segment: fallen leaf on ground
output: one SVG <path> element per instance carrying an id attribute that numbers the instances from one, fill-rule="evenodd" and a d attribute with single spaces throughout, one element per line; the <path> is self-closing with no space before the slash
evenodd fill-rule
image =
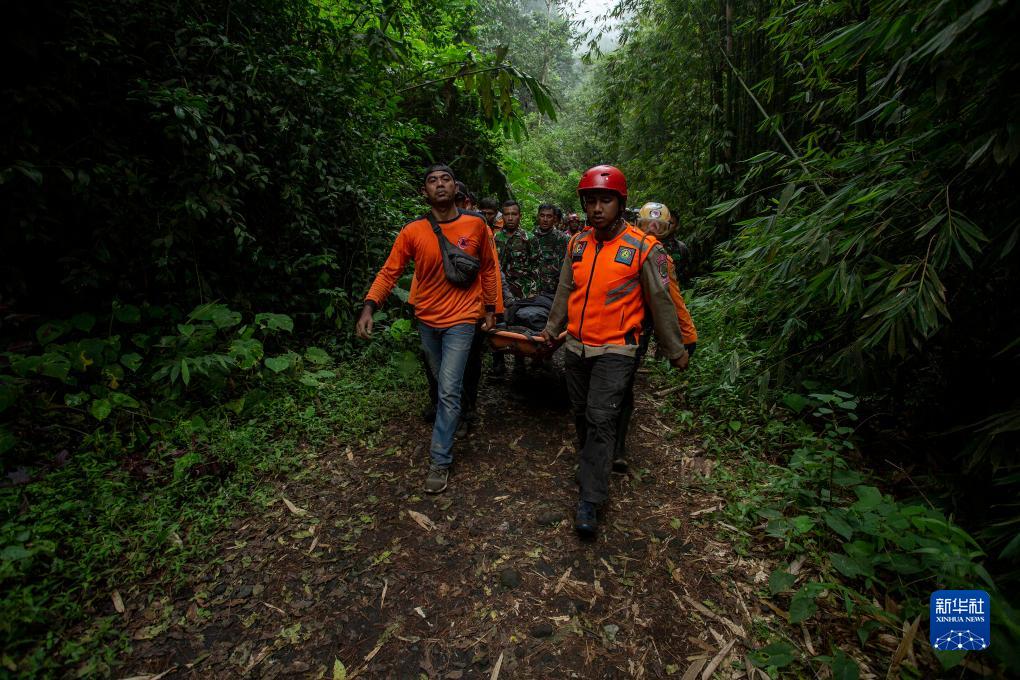
<path id="1" fill-rule="evenodd" d="M 412 510 L 407 510 L 409 515 L 419 526 L 428 531 L 436 530 L 436 524 L 428 517 L 422 513 Z"/>
<path id="2" fill-rule="evenodd" d="M 569 577 L 573 567 L 569 567 L 560 578 L 557 583 L 554 590 L 554 594 L 558 594 L 561 590 Z"/>
<path id="3" fill-rule="evenodd" d="M 125 607 L 122 598 L 118 590 L 114 590 L 111 595 L 112 602 L 115 609 L 118 613 L 125 613 Z"/>
<path id="4" fill-rule="evenodd" d="M 732 639 L 727 643 L 705 668 L 702 674 L 702 680 L 708 680 L 712 675 L 716 669 L 722 662 L 736 643 L 736 639 Z"/>
<path id="5" fill-rule="evenodd" d="M 912 623 L 908 624 L 904 621 L 904 634 L 898 645 L 895 653 L 891 661 L 887 674 L 888 678 L 894 676 L 897 669 L 907 655 L 912 646 L 917 633 L 921 617 L 920 614 Z"/>
<path id="6" fill-rule="evenodd" d="M 252 658 L 243 673 L 247 674 L 267 656 L 268 656 L 271 650 L 271 647 L 267 645 L 262 648 L 257 655 Z"/>
<path id="7" fill-rule="evenodd" d="M 490 676 L 490 680 L 497 680 L 499 676 L 504 656 L 504 652 L 501 652 L 492 671 Z"/>
<path id="8" fill-rule="evenodd" d="M 747 637 L 745 630 L 740 626 L 728 618 L 715 613 L 700 603 L 684 594 L 684 599 L 699 612 L 708 617 L 722 623 L 729 628 L 731 632 L 743 638 Z"/>
<path id="9" fill-rule="evenodd" d="M 158 680 L 171 673 L 177 669 L 177 666 L 172 666 L 172 667 L 158 674 L 133 676 L 125 678 L 121 680 Z"/>
<path id="10" fill-rule="evenodd" d="M 263 605 L 280 613 L 286 615 L 286 612 L 280 608 L 271 604 L 267 602 L 262 602 Z"/>
<path id="11" fill-rule="evenodd" d="M 681 680 L 695 680 L 706 664 L 707 659 L 700 659 L 691 663 L 691 664 L 683 675 Z"/>
<path id="12" fill-rule="evenodd" d="M 286 498 L 283 498 L 283 502 L 290 511 L 292 513 L 298 516 L 303 516 L 307 514 L 307 510 L 300 508 Z"/>

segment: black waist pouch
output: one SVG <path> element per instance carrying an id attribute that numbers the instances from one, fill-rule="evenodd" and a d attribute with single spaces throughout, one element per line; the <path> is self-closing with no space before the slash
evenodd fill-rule
<path id="1" fill-rule="evenodd" d="M 447 280 L 458 287 L 467 288 L 473 283 L 480 269 L 480 260 L 466 253 L 454 245 L 446 238 L 434 216 L 430 212 L 427 217 L 437 237 L 443 262 L 444 270 Z"/>

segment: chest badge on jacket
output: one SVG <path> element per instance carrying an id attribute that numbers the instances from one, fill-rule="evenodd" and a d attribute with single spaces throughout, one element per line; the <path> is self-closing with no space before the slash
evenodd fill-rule
<path id="1" fill-rule="evenodd" d="M 466 250 L 469 244 L 468 236 L 462 236 L 458 239 L 457 246 L 462 250 Z"/>
<path id="2" fill-rule="evenodd" d="M 627 265 L 632 265 L 636 252 L 635 248 L 624 246 L 620 246 L 613 261 Z"/>
<path id="3" fill-rule="evenodd" d="M 579 261 L 583 258 L 583 254 L 588 241 L 579 241 L 575 243 L 572 253 L 572 261 Z"/>

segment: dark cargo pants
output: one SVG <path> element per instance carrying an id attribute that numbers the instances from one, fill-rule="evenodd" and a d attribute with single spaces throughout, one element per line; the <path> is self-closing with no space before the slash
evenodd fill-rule
<path id="1" fill-rule="evenodd" d="M 637 372 L 648 349 L 651 336 L 651 328 L 647 328 L 642 334 L 635 359 L 635 369 L 628 384 L 621 409 L 617 432 L 616 444 L 614 452 L 614 460 L 626 461 L 626 441 L 634 409 L 634 402 L 633 389 L 636 378 Z"/>
<path id="2" fill-rule="evenodd" d="M 610 353 L 583 358 L 568 349 L 565 353 L 565 376 L 574 414 L 580 457 L 578 476 L 582 500 L 601 505 L 608 499 L 608 486 L 620 418 L 626 394 L 637 365 L 636 357 Z"/>

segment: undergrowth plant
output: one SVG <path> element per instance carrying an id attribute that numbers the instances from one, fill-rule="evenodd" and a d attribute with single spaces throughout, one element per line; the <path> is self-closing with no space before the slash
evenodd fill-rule
<path id="1" fill-rule="evenodd" d="M 52 409 L 52 423 L 83 428 L 77 440 L 60 440 L 74 449 L 56 455 L 17 449 L 19 463 L 0 487 L 0 672 L 27 678 L 72 673 L 84 678 L 109 674 L 115 659 L 127 644 L 116 617 L 100 617 L 83 627 L 81 623 L 108 602 L 111 591 L 149 578 L 171 588 L 188 564 L 211 554 L 216 546 L 208 539 L 226 520 L 267 498 L 266 479 L 295 473 L 302 465 L 302 452 L 360 442 L 369 444 L 379 424 L 405 406 L 421 374 L 413 354 L 405 357 L 400 320 L 357 361 L 340 362 L 323 348 L 283 352 L 271 338 L 291 330 L 288 316 L 259 314 L 243 325 L 242 316 L 219 305 L 195 309 L 172 333 L 154 334 L 146 352 L 126 352 L 119 339 L 77 341 L 69 329 L 58 346 L 55 337 L 42 355 L 29 355 L 23 360 L 38 366 L 67 366 L 55 376 L 25 370 L 14 374 L 15 387 L 32 403 L 19 409 Z M 174 403 L 172 396 L 219 385 L 203 399 Z M 76 407 L 59 406 L 68 394 L 81 401 Z M 129 360 L 134 370 L 121 361 L 126 353 L 139 356 Z M 66 363 L 42 356 L 48 354 L 66 357 Z M 131 405 L 114 395 L 133 395 Z M 50 380 L 43 390 L 33 380 Z M 110 407 L 94 407 L 101 399 Z"/>
<path id="2" fill-rule="evenodd" d="M 330 358 L 321 348 L 309 347 L 301 354 L 286 348 L 285 337 L 294 330 L 293 320 L 284 314 L 258 313 L 245 322 L 242 314 L 220 303 L 204 303 L 185 315 L 174 307 L 136 306 L 115 303 L 105 317 L 82 313 L 71 318 L 46 322 L 37 329 L 35 345 L 22 343 L 23 351 L 0 352 L 0 468 L 7 471 L 57 463 L 81 441 L 103 427 L 121 440 L 146 445 L 159 436 L 169 421 L 212 403 L 226 403 L 236 410 L 243 406 L 243 396 L 255 383 L 292 378 L 310 387 L 317 387 L 334 374 L 323 366 Z"/>
<path id="3" fill-rule="evenodd" d="M 776 354 L 750 334 L 749 308 L 712 295 L 712 283 L 703 285 L 688 301 L 702 337 L 690 370 L 688 399 L 697 405 L 698 425 L 709 453 L 725 460 L 713 482 L 728 497 L 727 520 L 774 548 L 789 561 L 806 556 L 808 566 L 797 575 L 780 566 L 772 571 L 762 597 L 785 605 L 788 624 L 807 622 L 820 609 L 841 613 L 857 632 L 861 650 L 867 650 L 874 635 L 883 630 L 901 636 L 903 623 L 919 621 L 920 637 L 927 628 L 928 596 L 936 589 L 979 588 L 992 595 L 993 635 L 988 653 L 1008 667 L 1017 667 L 1020 644 L 1020 617 L 984 565 L 988 557 L 983 546 L 914 488 L 890 487 L 879 480 L 858 448 L 861 400 L 849 392 L 804 379 L 801 391 L 785 391 L 772 388 L 769 378 Z M 775 640 L 750 658 L 774 674 L 796 661 L 827 665 L 837 677 L 857 677 L 857 664 L 842 651 L 805 658 L 789 640 Z M 964 654 L 937 652 L 945 669 L 960 663 Z M 676 420 L 689 426 L 694 412 L 683 407 Z"/>

